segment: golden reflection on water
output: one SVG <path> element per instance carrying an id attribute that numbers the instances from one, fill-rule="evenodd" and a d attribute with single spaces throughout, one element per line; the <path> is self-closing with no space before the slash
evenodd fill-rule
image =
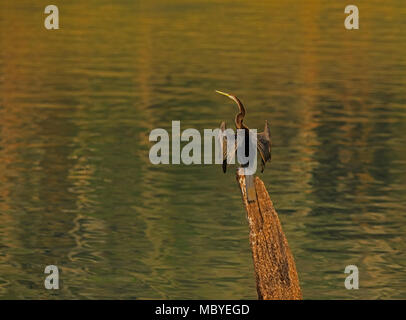
<path id="1" fill-rule="evenodd" d="M 247 125 L 262 128 L 264 119 L 270 120 L 274 146 L 273 163 L 262 176 L 278 211 L 295 258 L 305 298 L 405 298 L 405 195 L 406 22 L 404 1 L 388 0 L 383 8 L 378 0 L 360 4 L 360 31 L 344 30 L 344 5 L 338 2 L 316 1 L 241 1 L 215 0 L 203 2 L 177 1 L 93 1 L 60 4 L 60 31 L 46 31 L 43 26 L 45 1 L 1 2 L 0 9 L 0 292 L 1 298 L 220 298 L 256 298 L 255 288 L 245 215 L 233 174 L 223 175 L 220 168 L 212 166 L 152 166 L 148 160 L 149 132 L 155 128 L 170 129 L 172 120 L 181 120 L 181 128 L 215 128 L 223 119 L 231 126 L 236 109 L 213 93 L 215 89 L 232 91 L 242 98 L 248 108 Z M 62 283 L 60 291 L 50 293 L 42 288 L 44 267 L 49 264 L 60 265 Z M 360 269 L 360 291 L 344 290 L 344 267 L 355 263 Z"/>

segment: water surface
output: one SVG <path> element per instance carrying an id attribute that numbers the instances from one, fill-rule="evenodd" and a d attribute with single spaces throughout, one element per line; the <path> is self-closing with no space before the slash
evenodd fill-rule
<path id="1" fill-rule="evenodd" d="M 100 0 L 64 2 L 59 5 L 61 30 L 49 31 L 43 27 L 45 1 L 1 1 L 0 11 L 0 297 L 4 298 L 225 299 L 255 299 L 256 295 L 247 224 L 233 170 L 224 175 L 219 166 L 152 165 L 149 161 L 149 132 L 156 127 L 170 130 L 172 120 L 181 120 L 181 128 L 216 128 L 223 119 L 231 126 L 236 109 L 232 102 L 214 93 L 215 89 L 233 92 L 244 101 L 248 110 L 246 125 L 262 130 L 265 118 L 270 121 L 273 140 L 273 162 L 260 177 L 265 182 L 278 213 L 296 261 L 304 299 L 406 298 L 406 214 L 406 146 L 406 7 L 403 0 L 387 0 L 384 7 L 376 0 L 360 3 L 360 30 L 344 30 L 344 4 L 334 1 L 239 1 L 223 0 L 197 1 L 114 1 Z M 53 292 L 43 289 L 44 267 L 50 264 L 60 266 L 61 289 Z M 361 289 L 349 291 L 344 288 L 344 267 L 350 264 L 358 265 Z"/>

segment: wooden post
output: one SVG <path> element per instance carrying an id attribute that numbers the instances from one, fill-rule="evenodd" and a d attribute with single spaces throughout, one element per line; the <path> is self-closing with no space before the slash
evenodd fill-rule
<path id="1" fill-rule="evenodd" d="M 302 295 L 300 287 L 294 259 L 283 231 L 276 211 L 264 184 L 258 177 L 255 178 L 256 200 L 248 202 L 247 198 L 245 178 L 242 171 L 237 170 L 237 180 L 241 189 L 243 202 L 247 212 L 247 218 L 249 223 L 250 233 L 249 237 L 251 246 L 256 279 L 258 299 L 263 300 L 298 300 L 302 299 Z"/>

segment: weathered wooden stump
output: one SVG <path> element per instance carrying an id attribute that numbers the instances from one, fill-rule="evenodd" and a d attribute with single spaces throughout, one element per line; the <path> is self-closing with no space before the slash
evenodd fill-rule
<path id="1" fill-rule="evenodd" d="M 249 223 L 250 233 L 249 237 L 251 246 L 256 279 L 258 299 L 263 300 L 298 300 L 302 299 L 302 295 L 300 287 L 294 259 L 283 231 L 276 211 L 264 184 L 260 178 L 255 177 L 256 200 L 248 202 L 247 198 L 246 189 L 245 177 L 240 170 L 237 170 L 237 180 L 241 189 L 243 202 L 247 212 L 247 218 Z"/>

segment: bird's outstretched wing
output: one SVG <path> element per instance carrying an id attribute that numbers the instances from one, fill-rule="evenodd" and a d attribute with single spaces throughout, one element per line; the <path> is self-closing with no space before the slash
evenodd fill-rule
<path id="1" fill-rule="evenodd" d="M 232 164 L 234 163 L 237 150 L 238 146 L 235 140 L 236 139 L 231 139 L 228 142 L 226 130 L 226 124 L 224 120 L 220 125 L 220 133 L 218 137 L 220 144 L 222 148 L 222 157 L 223 161 L 222 165 L 223 171 L 225 174 L 227 169 L 227 164 Z M 230 149 L 232 144 L 233 146 L 233 140 L 234 140 L 234 145 L 230 151 L 230 153 L 228 149 L 229 147 Z"/>
<path id="2" fill-rule="evenodd" d="M 261 172 L 263 172 L 265 167 L 265 163 L 268 161 L 271 161 L 271 137 L 270 130 L 268 125 L 268 121 L 266 119 L 265 123 L 265 127 L 263 132 L 257 134 L 257 147 L 261 157 L 261 163 L 262 167 Z"/>

